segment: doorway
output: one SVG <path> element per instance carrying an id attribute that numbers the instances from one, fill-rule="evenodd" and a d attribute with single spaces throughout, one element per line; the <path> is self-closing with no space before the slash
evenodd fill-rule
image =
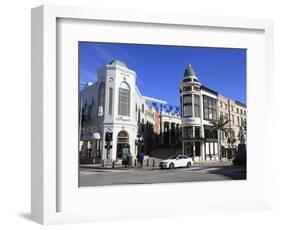
<path id="1" fill-rule="evenodd" d="M 129 142 L 129 137 L 127 132 L 125 131 L 121 131 L 118 133 L 117 140 L 117 158 L 122 159 L 123 155 L 123 149 L 126 148 L 130 149 Z"/>

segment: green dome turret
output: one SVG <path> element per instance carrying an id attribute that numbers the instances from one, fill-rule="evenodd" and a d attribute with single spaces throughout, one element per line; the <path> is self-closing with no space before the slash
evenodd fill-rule
<path id="1" fill-rule="evenodd" d="M 196 76 L 196 74 L 194 70 L 193 69 L 191 64 L 189 64 L 185 70 L 184 75 L 184 77 L 195 76 Z"/>
<path id="2" fill-rule="evenodd" d="M 126 64 L 123 62 L 117 59 L 112 60 L 109 64 L 111 64 L 109 65 L 120 66 L 126 68 L 128 68 Z"/>

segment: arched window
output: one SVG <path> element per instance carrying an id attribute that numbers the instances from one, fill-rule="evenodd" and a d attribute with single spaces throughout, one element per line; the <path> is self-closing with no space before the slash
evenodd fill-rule
<path id="1" fill-rule="evenodd" d="M 130 116 L 130 89 L 128 84 L 124 82 L 122 82 L 120 86 L 119 91 L 118 113 L 119 115 Z"/>
<path id="2" fill-rule="evenodd" d="M 104 112 L 104 107 L 105 91 L 105 86 L 103 82 L 101 82 L 99 87 L 98 94 L 98 116 L 103 116 Z"/>
<path id="3" fill-rule="evenodd" d="M 88 108 L 88 118 L 90 121 L 93 117 L 93 110 L 92 112 L 94 105 L 94 100 L 92 97 L 91 102 L 91 103 Z"/>

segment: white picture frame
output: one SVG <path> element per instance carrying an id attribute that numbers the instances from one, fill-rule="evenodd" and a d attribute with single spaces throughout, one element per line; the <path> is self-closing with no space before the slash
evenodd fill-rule
<path id="1" fill-rule="evenodd" d="M 273 24 L 271 20 L 222 17 L 179 15 L 142 12 L 133 12 L 46 5 L 32 9 L 32 166 L 31 211 L 33 220 L 42 224 L 50 224 L 119 219 L 157 217 L 206 213 L 214 213 L 272 209 L 273 176 L 271 147 L 268 135 L 262 136 L 253 130 L 261 119 L 267 119 L 268 115 L 264 110 L 260 112 L 260 107 L 273 111 L 274 105 L 273 88 L 274 84 L 273 65 Z M 78 157 L 72 154 L 66 159 L 65 153 L 57 154 L 63 150 L 72 152 L 77 151 L 76 143 L 65 148 L 58 140 L 58 132 L 64 132 L 58 119 L 60 113 L 65 114 L 64 109 L 71 111 L 78 105 L 78 101 L 68 99 L 70 107 L 65 107 L 65 103 L 58 103 L 58 98 L 68 96 L 73 97 L 77 95 L 77 91 L 74 69 L 69 70 L 69 83 L 62 86 L 57 75 L 61 74 L 60 64 L 64 65 L 59 56 L 58 36 L 70 35 L 67 41 L 63 42 L 63 52 L 82 36 L 86 39 L 91 39 L 93 35 L 91 29 L 95 22 L 100 22 L 104 25 L 114 28 L 122 27 L 124 32 L 134 30 L 137 34 L 150 28 L 150 35 L 134 37 L 126 36 L 126 42 L 138 42 L 154 44 L 177 44 L 186 45 L 186 39 L 180 40 L 178 35 L 184 36 L 186 30 L 195 31 L 188 44 L 198 46 L 215 46 L 247 48 L 247 78 L 248 140 L 247 181 L 187 183 L 144 185 L 127 185 L 106 187 L 78 188 Z M 162 202 L 165 194 L 184 194 L 189 191 L 190 196 L 198 199 L 182 199 L 176 198 L 172 201 Z M 102 32 L 95 27 L 98 40 L 111 41 L 110 32 Z M 75 56 L 75 50 L 70 49 L 67 54 L 68 58 L 62 60 L 70 61 L 77 60 Z M 222 195 L 218 198 L 213 196 L 223 189 L 227 192 L 233 192 L 231 198 L 227 195 Z M 177 33 L 176 39 L 160 36 L 171 31 Z M 270 133 L 274 128 L 270 126 L 260 128 L 260 133 Z M 129 199 L 135 205 L 129 206 L 123 206 L 121 200 L 125 198 Z M 125 42 L 123 36 L 116 36 L 114 41 Z M 76 138 L 77 132 L 70 132 L 70 138 Z M 67 122 L 77 117 L 68 114 Z M 151 29 L 158 29 L 159 35 L 154 35 Z M 264 142 L 264 145 L 258 147 L 253 144 Z M 136 204 L 135 194 L 141 194 Z M 84 197 L 99 197 L 96 201 Z M 119 199 L 114 198 L 112 194 L 118 194 Z M 264 173 L 258 172 L 262 165 Z M 202 37 L 195 37 L 201 32 Z M 75 131 L 75 125 L 70 130 Z M 220 34 L 225 33 L 224 39 Z M 256 100 L 261 101 L 257 106 Z M 183 209 L 188 205 L 189 209 Z"/>

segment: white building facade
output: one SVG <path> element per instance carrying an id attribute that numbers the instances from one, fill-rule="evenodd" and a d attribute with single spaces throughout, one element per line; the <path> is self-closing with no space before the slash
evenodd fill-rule
<path id="1" fill-rule="evenodd" d="M 154 145 L 154 140 L 150 140 L 152 131 L 155 135 L 156 130 L 162 129 L 159 113 L 154 105 L 153 107 L 149 102 L 162 101 L 155 99 L 142 96 L 136 84 L 137 75 L 134 71 L 129 69 L 123 61 L 113 60 L 98 71 L 98 81 L 89 85 L 80 91 L 80 114 L 80 118 L 81 135 L 80 139 L 81 145 L 80 152 L 88 158 L 98 159 L 96 161 L 108 159 L 115 161 L 122 158 L 123 148 L 128 149 L 134 159 L 139 151 L 148 151 L 150 146 L 145 141 L 152 142 Z M 173 113 L 173 115 L 165 112 L 165 121 L 170 118 L 179 125 L 181 121 L 178 111 L 177 115 Z M 110 151 L 106 147 L 105 136 L 107 132 L 112 132 L 112 138 Z M 98 132 L 100 140 L 94 138 Z M 141 141 L 140 136 L 145 139 Z M 177 106 L 176 110 L 180 110 Z M 147 126 L 152 127 L 151 130 Z"/>
<path id="2" fill-rule="evenodd" d="M 216 130 L 213 128 L 218 122 L 220 116 L 223 115 L 224 121 L 228 121 L 225 126 L 225 128 L 229 133 L 233 132 L 237 136 L 237 129 L 246 128 L 246 105 L 236 102 L 235 111 L 241 113 L 239 117 L 237 116 L 238 121 L 243 119 L 243 124 L 238 123 L 234 128 L 234 115 L 232 114 L 234 111 L 234 106 L 230 105 L 231 100 L 225 98 L 217 92 L 202 85 L 197 77 L 190 63 L 185 71 L 180 84 L 180 91 L 182 126 L 182 148 L 183 154 L 190 156 L 196 161 L 202 161 L 219 160 L 222 158 L 228 158 L 229 154 L 222 154 L 221 149 L 231 145 L 225 144 L 231 142 L 229 134 L 222 133 L 220 147 L 219 145 L 218 135 L 220 131 Z M 221 106 L 224 99 L 229 105 L 225 105 L 225 111 L 223 112 Z M 236 147 L 239 143 L 239 140 L 235 139 Z M 241 106 L 237 106 L 238 103 Z M 243 110 L 239 107 L 243 107 Z"/>
<path id="3" fill-rule="evenodd" d="M 80 91 L 80 154 L 85 158 L 92 159 L 96 162 L 108 159 L 115 161 L 122 158 L 124 150 L 129 151 L 132 155 L 134 159 L 140 150 L 146 154 L 155 148 L 169 148 L 175 152 L 184 154 L 190 156 L 196 161 L 201 161 L 218 160 L 222 157 L 227 158 L 228 154 L 221 154 L 219 150 L 228 146 L 239 145 L 238 130 L 246 130 L 246 105 L 226 98 L 221 95 L 217 92 L 202 85 L 191 65 L 187 66 L 181 79 L 180 86 L 180 106 L 174 106 L 169 104 L 165 101 L 149 97 L 142 96 L 136 84 L 137 75 L 135 71 L 131 70 L 121 61 L 117 60 L 113 60 L 98 71 L 98 79 L 94 84 L 90 84 Z M 229 120 L 226 128 L 233 129 L 235 141 L 230 145 L 230 136 L 222 136 L 219 147 L 218 132 L 213 129 L 214 123 L 217 122 L 220 116 L 222 116 Z M 110 143 L 110 148 L 106 148 L 106 132 L 112 133 L 112 139 Z"/>

